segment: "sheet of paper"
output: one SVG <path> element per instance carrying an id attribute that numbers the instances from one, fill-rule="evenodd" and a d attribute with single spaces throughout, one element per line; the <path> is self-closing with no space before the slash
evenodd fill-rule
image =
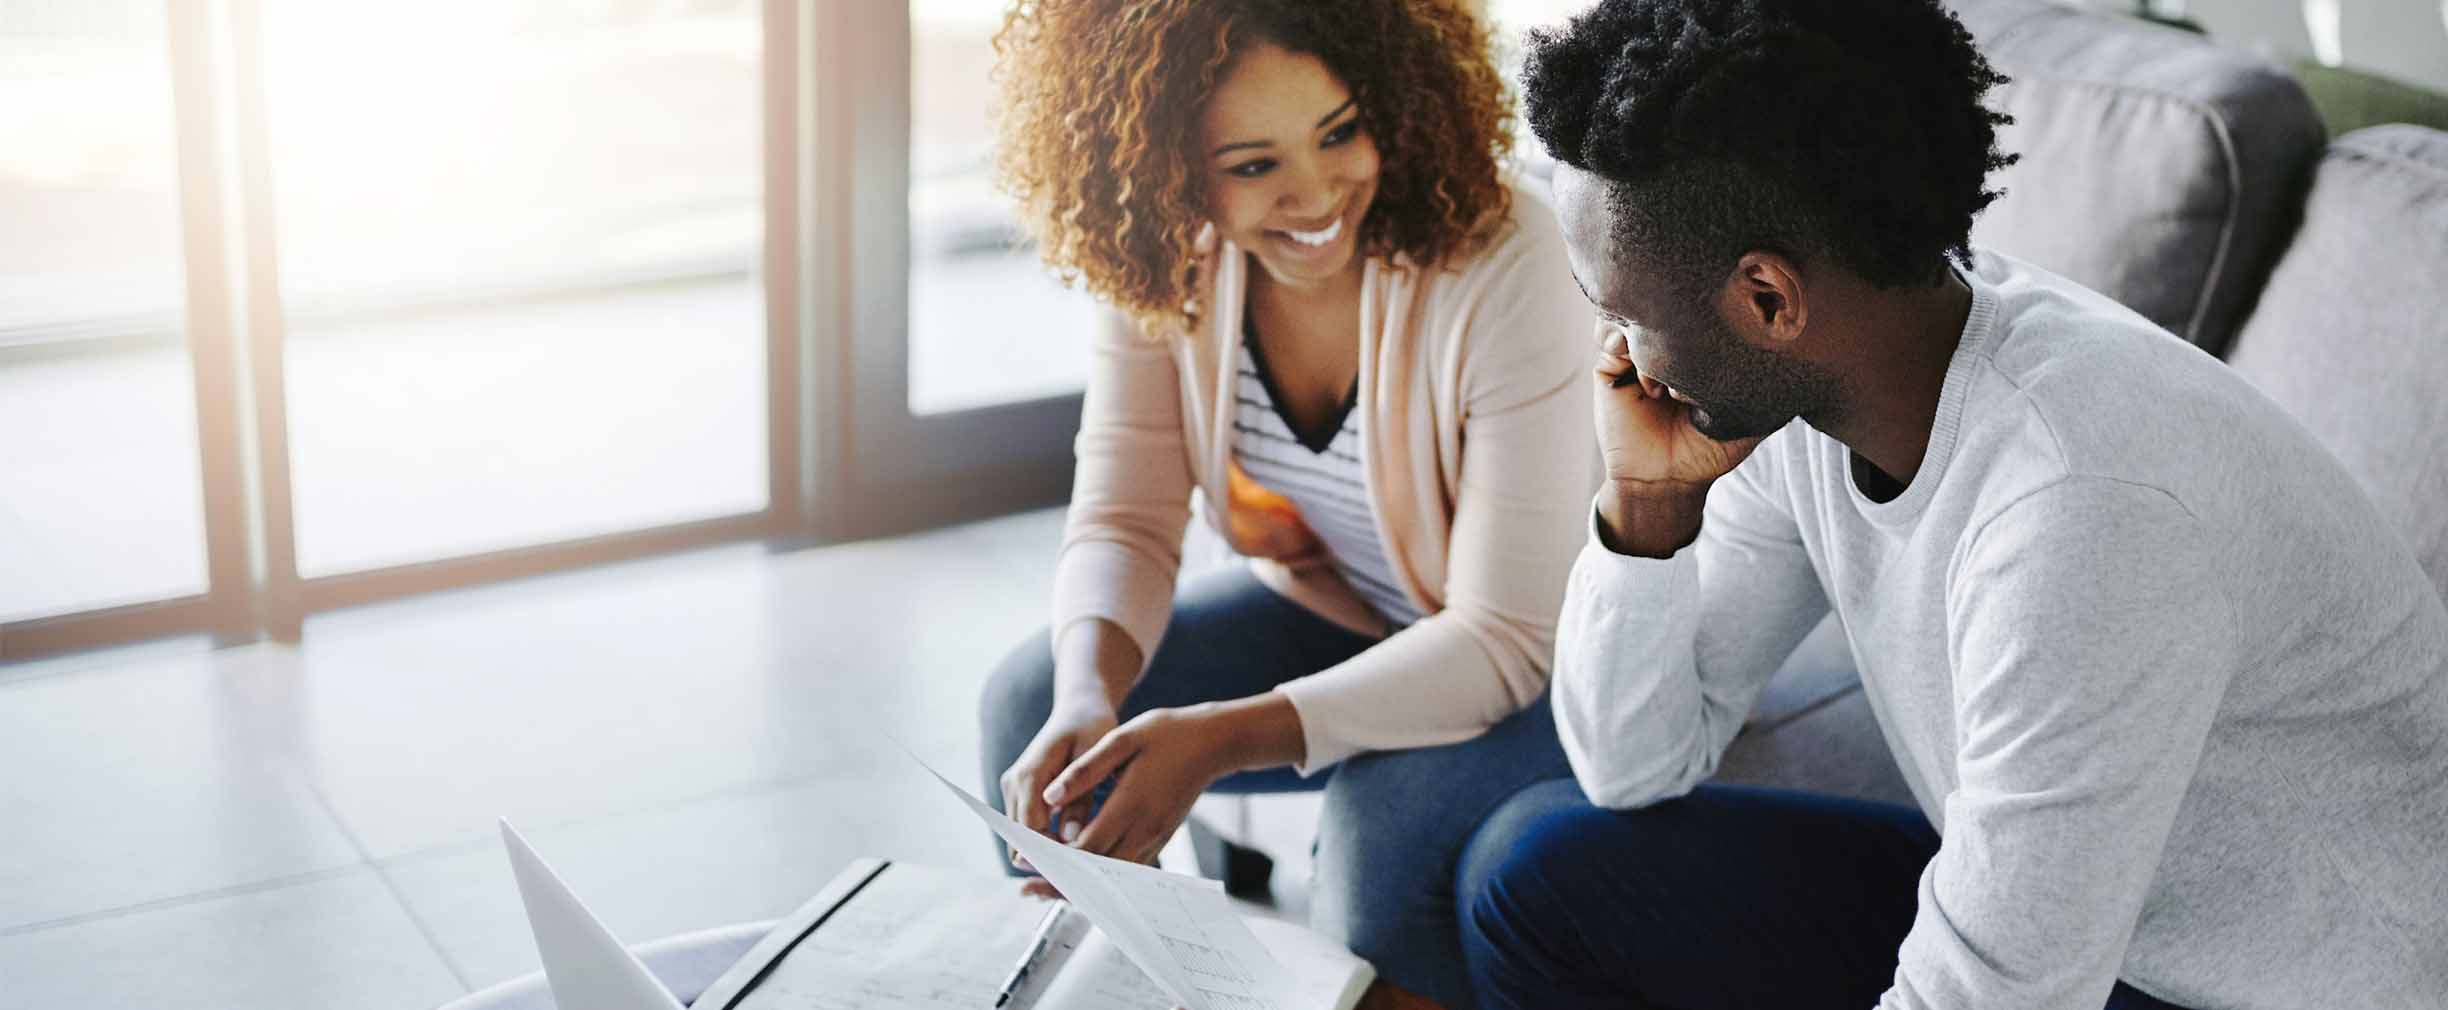
<path id="1" fill-rule="evenodd" d="M 1025 991 L 1033 1006 L 1053 1010 L 1152 1010 L 1173 1005 L 1169 996 L 1099 931 L 1083 931 L 1086 935 L 1070 941 L 1058 941 L 1056 946 L 1067 948 L 1068 964 L 1041 989 Z M 1242 918 L 1282 966 L 1288 979 L 1285 1005 L 1293 1010 L 1346 1010 L 1355 1005 L 1376 972 L 1338 944 L 1294 924 L 1246 914 Z"/>
<path id="2" fill-rule="evenodd" d="M 1016 849 L 1168 995 L 1187 1010 L 1278 1010 L 1283 1004 L 1284 973 L 1223 894 L 1190 877 L 1076 850 L 1012 821 L 929 767 L 928 771 L 978 817 Z"/>
<path id="3" fill-rule="evenodd" d="M 798 943 L 740 1003 L 741 1010 L 985 1010 L 1031 939 L 1047 903 L 1022 896 L 1010 882 L 894 865 L 884 871 Z M 1041 965 L 1040 977 L 1061 973 L 1059 965 Z M 1144 1002 L 1131 1010 L 1153 1010 Z"/>
<path id="4" fill-rule="evenodd" d="M 1023 994 L 1029 1008 L 1048 1010 L 1164 1010 L 1175 1005 L 1175 1001 L 1120 950 L 1102 931 L 1089 927 L 1072 941 L 1061 969 L 1050 974 L 1042 988 L 1032 986 Z"/>
<path id="5" fill-rule="evenodd" d="M 1344 1010 L 1355 1005 L 1376 976 L 1374 967 L 1338 943 L 1301 926 L 1273 918 L 1245 914 L 1243 918 L 1283 968 L 1287 980 L 1285 1005 L 1293 1010 Z"/>

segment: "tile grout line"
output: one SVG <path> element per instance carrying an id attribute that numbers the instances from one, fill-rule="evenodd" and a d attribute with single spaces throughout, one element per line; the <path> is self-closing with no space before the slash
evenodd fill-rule
<path id="1" fill-rule="evenodd" d="M 749 779 L 632 807 L 532 823 L 521 828 L 535 833 L 590 828 L 629 818 L 646 816 L 719 800 L 753 796 L 760 793 L 800 788 L 841 777 L 839 771 L 816 771 Z M 369 848 L 358 847 L 366 864 L 379 868 L 393 864 L 475 850 L 494 842 L 481 833 L 423 845 L 381 857 L 372 856 Z"/>
<path id="2" fill-rule="evenodd" d="M 102 675 L 120 672 L 124 669 L 142 669 L 151 661 L 170 659 L 203 657 L 208 659 L 225 649 L 248 648 L 261 643 L 246 643 L 232 646 L 216 646 L 194 650 L 164 650 L 157 656 L 119 656 L 57 657 L 31 660 L 26 662 L 63 662 L 67 664 L 58 669 L 32 671 L 8 669 L 9 663 L 0 663 L 0 691 L 24 685 L 40 684 L 58 678 L 76 675 Z M 173 636 L 169 641 L 187 636 Z"/>
<path id="3" fill-rule="evenodd" d="M 0 938 L 8 938 L 146 912 L 163 910 L 225 898 L 272 891 L 339 878 L 364 868 L 361 864 L 349 864 L 228 886 L 0 928 Z"/>
<path id="4" fill-rule="evenodd" d="M 386 892 L 409 920 L 412 926 L 464 992 L 471 993 L 476 990 L 464 970 L 440 943 L 430 925 L 408 900 L 382 863 L 374 859 L 362 840 L 341 815 L 317 781 L 300 771 L 297 776 L 357 855 L 361 865 L 370 870 Z"/>

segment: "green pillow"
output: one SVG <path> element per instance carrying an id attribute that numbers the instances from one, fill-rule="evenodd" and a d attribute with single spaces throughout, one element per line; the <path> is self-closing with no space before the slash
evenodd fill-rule
<path id="1" fill-rule="evenodd" d="M 2291 66 L 2331 136 L 2341 135 L 2367 126 L 2395 123 L 2410 123 L 2448 131 L 2448 96 L 2370 73 L 2343 68 L 2325 66 L 2309 60 L 2295 60 Z"/>

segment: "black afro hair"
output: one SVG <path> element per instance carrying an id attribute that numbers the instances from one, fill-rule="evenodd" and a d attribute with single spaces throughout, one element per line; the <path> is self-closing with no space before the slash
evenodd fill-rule
<path id="1" fill-rule="evenodd" d="M 2014 161 L 1995 148 L 1995 129 L 2011 120 L 1982 104 L 1987 90 L 2007 80 L 1989 67 L 1961 23 L 1936 0 L 1604 0 L 1559 28 L 1532 32 L 1524 78 L 1527 118 L 1554 158 L 1607 180 L 1616 236 L 1673 290 L 1696 295 L 1715 286 L 1743 253 L 1763 249 L 1804 259 L 1826 255 L 1881 288 L 1924 285 L 1943 279 L 1948 262 L 1969 263 L 1969 232 L 1974 216 L 2001 194 L 1986 187 L 1987 173 Z"/>

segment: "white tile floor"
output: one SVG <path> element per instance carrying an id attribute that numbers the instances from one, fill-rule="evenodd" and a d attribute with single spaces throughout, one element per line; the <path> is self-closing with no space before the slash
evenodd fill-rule
<path id="1" fill-rule="evenodd" d="M 992 852 L 971 817 L 889 748 L 897 738 L 964 783 L 976 775 L 975 696 L 992 663 L 1041 621 L 1061 512 L 1048 509 L 919 535 L 782 553 L 745 544 L 389 603 L 312 619 L 303 645 L 208 649 L 190 640 L 0 666 L 0 991 L 7 1006 L 224 1010 L 419 1010 L 535 968 L 537 960 L 492 824 L 510 816 L 619 935 L 637 940 L 784 914 L 859 854 L 992 873 Z M 1802 670 L 1771 685 L 1758 733 L 1745 733 L 1726 758 L 1727 778 L 1897 798 L 1902 791 L 1849 678 Z M 1258 797 L 1246 809 L 1202 800 L 1210 822 L 1249 834 L 1278 860 L 1276 892 L 1287 915 L 1305 908 L 1313 796 Z"/>
<path id="2" fill-rule="evenodd" d="M 855 855 L 870 854 L 989 872 L 992 858 L 973 820 L 884 747 L 896 736 L 964 782 L 976 774 L 974 695 L 993 662 L 1040 620 L 1061 513 L 1046 510 L 904 538 L 776 554 L 742 545 L 391 603 L 314 619 L 300 648 L 261 645 L 211 651 L 182 642 L 0 668 L 0 989 L 10 1006 L 417 1010 L 535 967 L 536 959 L 492 823 L 512 817 L 621 936 L 638 939 L 785 913 Z"/>

